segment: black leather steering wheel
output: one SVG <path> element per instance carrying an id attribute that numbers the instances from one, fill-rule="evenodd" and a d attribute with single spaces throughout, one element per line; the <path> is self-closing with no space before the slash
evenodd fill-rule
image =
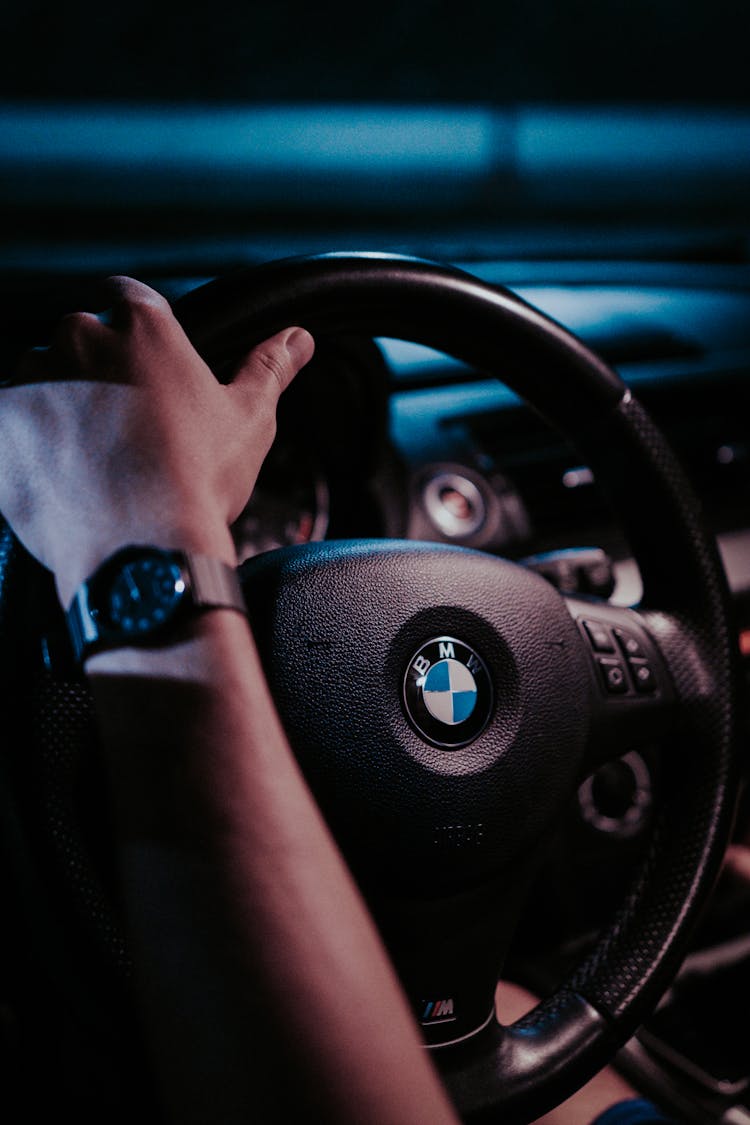
<path id="1" fill-rule="evenodd" d="M 715 545 L 703 529 L 697 503 L 666 441 L 617 375 L 572 335 L 515 296 L 459 271 L 417 259 L 373 254 L 345 254 L 286 260 L 214 281 L 179 300 L 174 309 L 197 348 L 219 374 L 248 346 L 289 325 L 302 324 L 318 337 L 334 334 L 405 338 L 439 349 L 503 380 L 574 442 L 610 498 L 642 573 L 643 603 L 627 610 L 601 601 L 564 598 L 536 573 L 493 556 L 448 546 L 393 541 L 331 542 L 273 552 L 243 565 L 243 584 L 267 674 L 290 741 L 375 913 L 435 1060 L 464 1119 L 528 1122 L 573 1092 L 629 1038 L 672 979 L 718 872 L 731 829 L 736 787 L 735 706 L 737 663 L 725 577 Z M 615 918 L 568 980 L 521 1022 L 502 1028 L 494 1018 L 493 991 L 546 835 L 575 788 L 598 764 L 654 739 L 662 743 L 667 781 L 649 852 Z M 3 558 L 0 564 L 0 625 L 6 624 L 24 569 Z"/>

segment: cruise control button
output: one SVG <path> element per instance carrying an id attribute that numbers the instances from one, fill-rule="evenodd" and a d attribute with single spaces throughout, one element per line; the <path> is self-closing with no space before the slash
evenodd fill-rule
<path id="1" fill-rule="evenodd" d="M 595 621 L 585 620 L 583 623 L 588 639 L 594 650 L 598 652 L 612 653 L 616 650 L 609 629 L 602 623 Z"/>
<path id="2" fill-rule="evenodd" d="M 599 658 L 597 661 L 602 678 L 604 687 L 607 692 L 613 694 L 622 694 L 627 692 L 628 688 L 627 678 L 624 666 L 620 660 L 609 658 Z"/>
<path id="3" fill-rule="evenodd" d="M 641 658 L 645 656 L 643 648 L 639 640 L 632 634 L 616 628 L 615 633 L 621 647 L 627 658 Z"/>
<path id="4" fill-rule="evenodd" d="M 657 686 L 655 675 L 651 666 L 646 660 L 641 660 L 631 659 L 629 665 L 636 690 L 642 693 L 651 693 L 655 691 Z"/>

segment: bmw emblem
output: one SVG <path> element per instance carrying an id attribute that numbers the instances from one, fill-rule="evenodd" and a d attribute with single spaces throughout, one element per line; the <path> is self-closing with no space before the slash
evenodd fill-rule
<path id="1" fill-rule="evenodd" d="M 490 718 L 492 706 L 492 685 L 486 666 L 476 652 L 467 645 L 453 637 L 441 636 L 432 639 L 421 646 L 409 662 L 404 679 L 403 696 L 406 713 L 416 730 L 432 744 L 444 749 L 452 749 L 464 746 L 478 737 Z"/>

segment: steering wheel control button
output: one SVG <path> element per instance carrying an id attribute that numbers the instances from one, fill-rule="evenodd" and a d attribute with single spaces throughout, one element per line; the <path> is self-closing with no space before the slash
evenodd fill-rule
<path id="1" fill-rule="evenodd" d="M 628 662 L 633 682 L 637 691 L 646 694 L 651 694 L 657 690 L 656 678 L 653 669 L 646 659 L 632 659 Z"/>
<path id="2" fill-rule="evenodd" d="M 489 721 L 492 708 L 492 686 L 488 670 L 481 658 L 470 646 L 453 637 L 441 636 L 429 640 L 414 653 L 407 667 L 403 685 L 403 701 L 407 716 L 414 727 L 427 741 L 443 749 L 453 749 L 464 746 L 476 739 Z"/>
<path id="3" fill-rule="evenodd" d="M 615 632 L 618 642 L 626 658 L 641 658 L 645 656 L 644 650 L 639 640 L 632 634 L 616 628 Z"/>
<path id="4" fill-rule="evenodd" d="M 597 661 L 605 691 L 610 694 L 625 694 L 628 690 L 628 682 L 624 664 L 617 658 L 599 657 Z"/>
<path id="5" fill-rule="evenodd" d="M 594 651 L 605 653 L 615 653 L 615 645 L 609 630 L 605 625 L 598 621 L 584 620 L 583 624 L 587 637 Z"/>

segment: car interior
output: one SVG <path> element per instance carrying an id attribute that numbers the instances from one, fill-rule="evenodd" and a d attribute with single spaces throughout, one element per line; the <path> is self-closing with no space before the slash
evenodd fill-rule
<path id="1" fill-rule="evenodd" d="M 504 977 L 543 998 L 530 1057 L 485 1037 L 472 1001 L 465 1019 L 441 993 L 415 1013 L 464 1121 L 531 1121 L 608 1059 L 638 1091 L 689 1125 L 750 1123 L 750 806 L 747 801 L 750 680 L 750 93 L 745 56 L 750 17 L 737 3 L 630 3 L 592 12 L 583 4 L 469 4 L 463 13 L 426 1 L 369 9 L 366 30 L 340 2 L 314 11 L 296 3 L 191 15 L 136 3 L 116 27 L 86 3 L 74 14 L 43 4 L 9 15 L 0 88 L 0 354 L 8 381 L 26 348 L 46 345 L 61 314 L 102 307 L 101 279 L 123 273 L 149 283 L 172 303 L 190 338 L 224 381 L 244 349 L 296 318 L 316 336 L 316 355 L 281 399 L 277 437 L 252 496 L 233 528 L 255 629 L 289 737 L 368 894 L 388 870 L 388 906 L 373 892 L 396 961 L 420 1002 L 428 929 L 441 916 L 466 962 L 496 954 Z M 27 1106 L 19 1125 L 65 1110 L 80 1122 L 160 1121 L 130 991 L 129 953 L 119 914 L 103 774 L 86 683 L 72 668 L 51 585 L 3 524 L 0 542 L 0 644 L 6 719 L 0 761 L 0 954 L 0 1068 L 9 1103 Z M 457 638 L 489 656 L 488 724 L 522 722 L 541 749 L 533 802 L 508 779 L 461 789 L 462 755 L 485 753 L 485 727 L 449 747 L 410 710 L 406 672 L 429 640 Z M 427 815 L 412 792 L 393 839 L 370 870 L 360 832 L 389 833 L 400 791 L 377 756 L 397 713 L 411 748 L 405 777 L 427 762 L 454 806 L 425 852 L 407 822 Z M 511 934 L 482 897 L 493 891 L 494 817 L 534 824 L 550 790 L 561 803 L 523 882 Z M 550 669 L 551 695 L 517 684 L 483 630 L 505 614 L 512 660 Z M 326 702 L 327 722 L 296 714 L 290 684 L 302 661 Z M 398 891 L 422 904 L 421 943 L 399 942 Z M 326 691 L 337 638 L 347 634 L 347 705 Z M 370 771 L 352 777 L 332 729 L 348 721 Z M 586 683 L 598 746 L 591 752 L 573 707 L 577 679 Z M 573 1002 L 578 992 L 613 1015 L 611 1036 Z M 340 806 L 347 785 L 367 799 L 355 818 Z M 401 663 L 378 665 L 388 627 Z M 555 628 L 571 662 L 552 669 Z M 378 683 L 364 692 L 357 679 L 366 664 Z M 513 604 L 503 605 L 506 559 Z M 604 421 L 617 400 L 620 428 Z M 294 642 L 310 626 L 309 652 Z"/>

